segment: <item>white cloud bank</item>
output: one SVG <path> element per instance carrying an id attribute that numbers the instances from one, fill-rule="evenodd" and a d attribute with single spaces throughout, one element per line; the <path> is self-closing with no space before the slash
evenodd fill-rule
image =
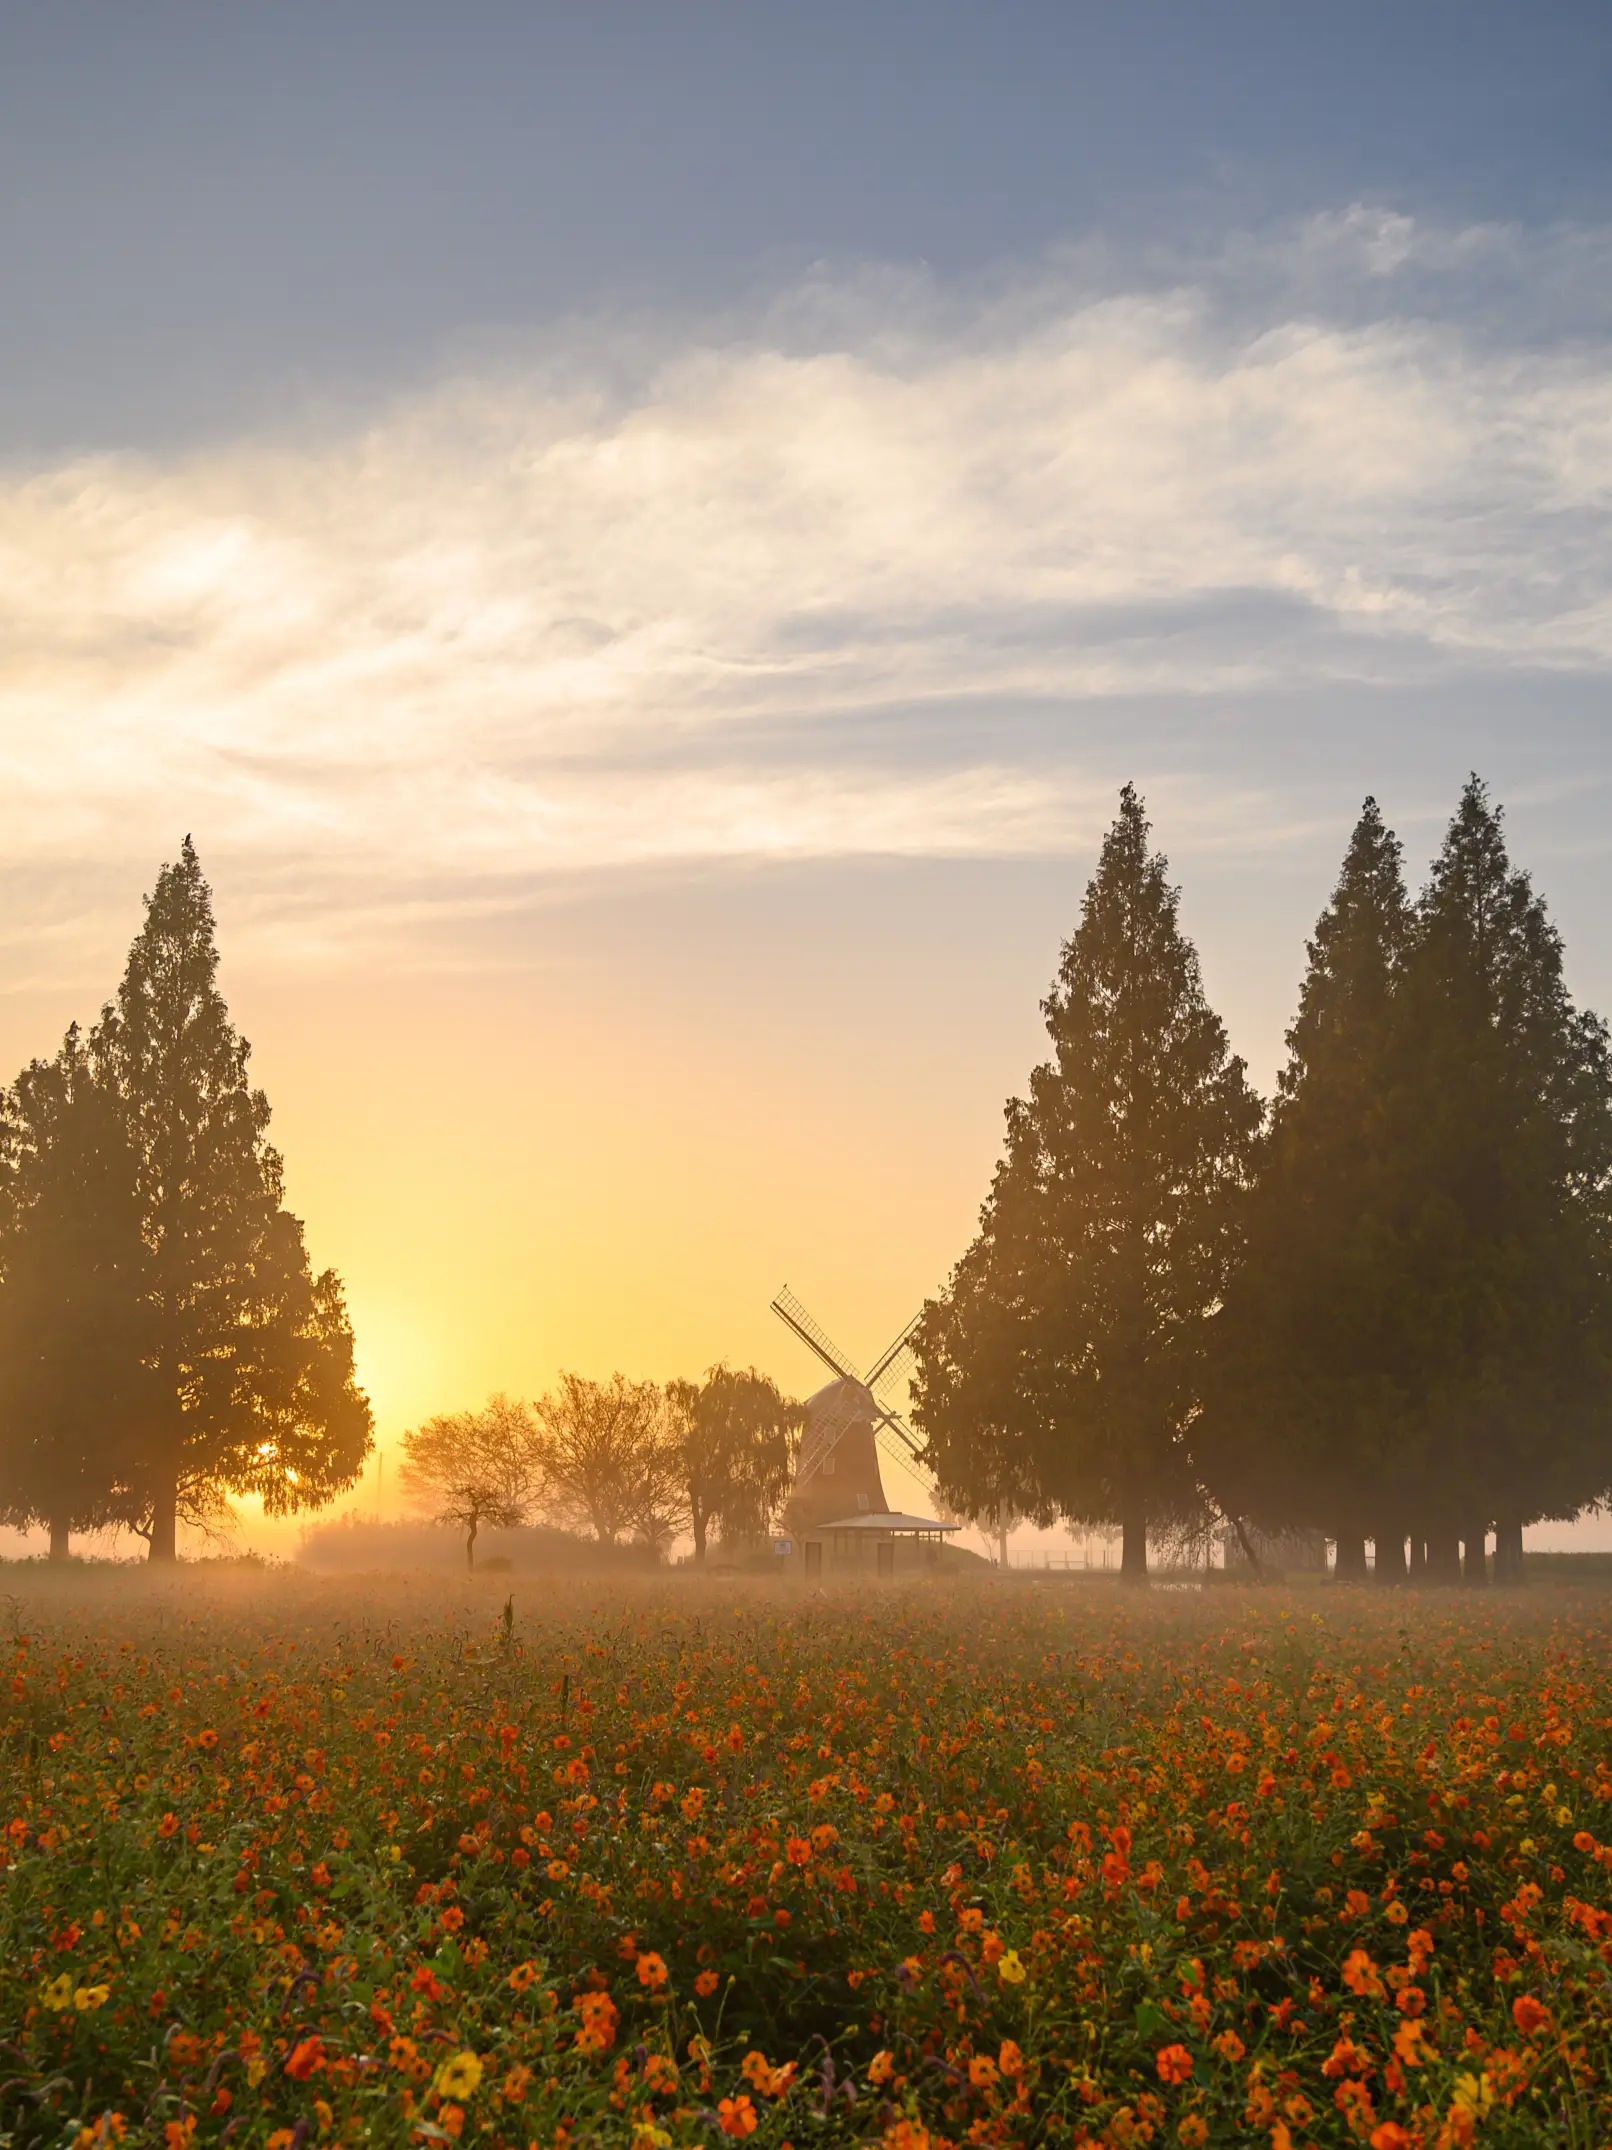
<path id="1" fill-rule="evenodd" d="M 376 882 L 446 886 L 655 861 L 874 852 L 959 855 L 1045 848 L 1090 830 L 1095 804 L 1072 749 L 1055 767 L 1018 760 L 992 720 L 1007 704 L 1355 679 L 1397 683 L 1460 667 L 1603 670 L 1612 664 L 1612 367 L 1603 330 L 1537 334 L 1579 276 L 1606 269 L 1604 235 L 1422 232 L 1405 220 L 1357 213 L 1236 249 L 1200 275 L 1098 287 L 1074 260 L 986 298 L 875 276 L 787 295 L 746 324 L 577 331 L 535 358 L 443 382 L 341 438 L 259 440 L 165 464 L 104 456 L 0 479 L 0 843 L 13 864 L 169 855 L 183 826 L 275 879 L 313 870 L 339 910 Z M 1498 322 L 1472 295 L 1506 285 Z"/>

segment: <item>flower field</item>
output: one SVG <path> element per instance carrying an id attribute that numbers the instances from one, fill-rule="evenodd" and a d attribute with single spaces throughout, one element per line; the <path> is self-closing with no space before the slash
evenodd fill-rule
<path id="1" fill-rule="evenodd" d="M 930 1587 L 815 1597 L 672 1583 L 548 1594 L 284 1577 L 174 1581 L 32 1578 L 7 1606 L 0 1825 L 7 1829 L 0 1981 L 0 2139 L 21 2145 L 616 2144 L 1119 2144 L 1608 2144 L 1612 2120 L 1612 1597 L 1552 1589 L 1511 1602 L 1224 1590 L 1133 1599 L 1105 1587 Z"/>

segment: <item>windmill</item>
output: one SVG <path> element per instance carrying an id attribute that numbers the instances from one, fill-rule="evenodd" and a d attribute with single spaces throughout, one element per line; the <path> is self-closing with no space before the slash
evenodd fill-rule
<path id="1" fill-rule="evenodd" d="M 890 1515 L 879 1469 L 878 1450 L 907 1468 L 932 1496 L 934 1488 L 921 1464 L 922 1444 L 887 1397 L 911 1356 L 911 1336 L 918 1323 L 915 1316 L 863 1376 L 786 1285 L 771 1302 L 773 1311 L 826 1367 L 833 1378 L 807 1400 L 807 1417 L 788 1514 L 795 1528 L 819 1527 L 857 1514 Z"/>

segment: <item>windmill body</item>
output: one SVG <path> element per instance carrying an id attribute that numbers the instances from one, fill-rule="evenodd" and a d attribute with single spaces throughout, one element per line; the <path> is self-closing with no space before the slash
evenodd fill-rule
<path id="1" fill-rule="evenodd" d="M 880 1394 L 881 1386 L 893 1387 L 909 1351 L 910 1323 L 863 1378 L 786 1286 L 773 1302 L 773 1310 L 834 1376 L 809 1398 L 794 1485 L 783 1519 L 792 1541 L 799 1540 L 807 1574 L 820 1571 L 825 1543 L 834 1563 L 861 1564 L 870 1541 L 874 1545 L 879 1574 L 893 1574 L 896 1539 L 923 1546 L 926 1557 L 937 1558 L 943 1535 L 957 1528 L 952 1522 L 892 1512 L 884 1490 L 880 1465 L 880 1448 L 900 1459 L 925 1484 L 918 1439 Z"/>
<path id="2" fill-rule="evenodd" d="M 783 1519 L 792 1535 L 800 1535 L 855 1514 L 887 1514 L 891 1510 L 883 1486 L 875 1431 L 880 1409 L 871 1391 L 863 1383 L 842 1375 L 807 1398 L 807 1420 L 802 1439 L 795 1485 Z"/>

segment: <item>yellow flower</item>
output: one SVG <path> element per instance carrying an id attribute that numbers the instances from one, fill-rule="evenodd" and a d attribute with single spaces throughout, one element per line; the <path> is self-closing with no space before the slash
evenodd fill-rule
<path id="1" fill-rule="evenodd" d="M 74 1994 L 74 2005 L 79 2012 L 94 2012 L 104 2005 L 110 1994 L 110 1986 L 104 1983 L 91 1986 L 79 1987 Z"/>
<path id="2" fill-rule="evenodd" d="M 47 2009 L 57 2012 L 64 2011 L 72 2005 L 73 1995 L 73 1983 L 69 1974 L 63 1974 L 54 1980 L 41 1985 L 38 1997 Z"/>
<path id="3" fill-rule="evenodd" d="M 1469 2073 L 1458 2074 L 1455 2080 L 1453 2105 L 1476 2116 L 1486 2115 L 1495 2104 L 1495 2089 L 1490 2075 L 1486 2071 L 1480 2076 Z"/>
<path id="4" fill-rule="evenodd" d="M 474 2095 L 482 2080 L 484 2066 L 473 2051 L 465 2050 L 454 2055 L 443 2062 L 437 2071 L 433 2086 L 440 2098 L 464 2101 Z"/>
<path id="5" fill-rule="evenodd" d="M 1003 1954 L 996 1966 L 999 1980 L 1007 1984 L 1016 1985 L 1024 1982 L 1027 1976 L 1027 1972 L 1016 1950 L 1010 1950 Z"/>

